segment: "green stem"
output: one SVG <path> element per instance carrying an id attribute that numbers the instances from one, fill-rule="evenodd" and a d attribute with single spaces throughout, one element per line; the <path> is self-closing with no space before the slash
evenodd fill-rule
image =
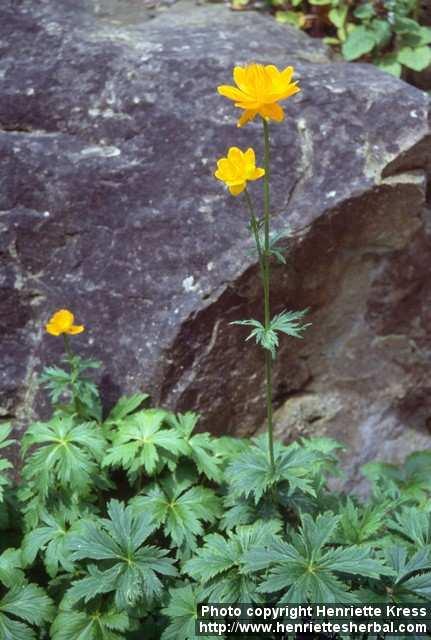
<path id="1" fill-rule="evenodd" d="M 63 337 L 65 350 L 67 356 L 70 362 L 71 367 L 72 367 L 73 357 L 73 353 L 71 349 L 69 339 L 67 335 L 63 333 Z"/>
<path id="2" fill-rule="evenodd" d="M 259 221 L 256 216 L 254 208 L 249 192 L 246 187 L 245 194 L 246 203 L 250 213 L 250 223 L 252 232 L 254 237 L 259 260 L 260 270 L 261 275 L 262 283 L 264 283 L 264 270 L 263 255 L 259 233 Z"/>
<path id="3" fill-rule="evenodd" d="M 269 259 L 270 239 L 269 235 L 270 227 L 270 150 L 269 127 L 266 120 L 262 118 L 264 134 L 264 166 L 265 170 L 264 181 L 264 248 L 262 257 L 263 273 L 264 305 L 264 325 L 267 332 L 270 328 L 271 317 L 270 302 L 270 266 Z M 270 463 L 273 471 L 275 466 L 274 461 L 273 427 L 272 386 L 272 356 L 270 350 L 265 350 L 266 392 L 267 416 L 268 442 Z"/>
<path id="4" fill-rule="evenodd" d="M 69 337 L 65 334 L 63 334 L 64 344 L 66 354 L 68 359 L 71 372 L 71 376 L 72 398 L 75 411 L 79 416 L 79 403 L 75 384 L 77 376 L 77 372 L 76 367 L 74 361 L 74 356 L 72 350 L 70 346 Z"/>

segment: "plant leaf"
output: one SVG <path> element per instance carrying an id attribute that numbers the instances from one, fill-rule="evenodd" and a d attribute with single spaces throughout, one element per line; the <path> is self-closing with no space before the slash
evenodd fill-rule
<path id="1" fill-rule="evenodd" d="M 346 40 L 343 44 L 341 49 L 344 58 L 349 61 L 355 60 L 372 51 L 376 44 L 375 34 L 364 26 L 358 26 L 348 33 Z"/>

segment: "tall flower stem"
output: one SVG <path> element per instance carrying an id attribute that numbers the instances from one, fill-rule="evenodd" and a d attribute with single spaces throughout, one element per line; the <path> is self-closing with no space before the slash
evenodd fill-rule
<path id="1" fill-rule="evenodd" d="M 271 318 L 270 301 L 270 264 L 269 260 L 270 254 L 270 152 L 269 126 L 267 120 L 262 117 L 264 136 L 264 166 L 265 170 L 264 181 L 264 249 L 262 253 L 263 275 L 264 303 L 264 325 L 266 332 L 270 329 Z M 274 471 L 273 418 L 273 412 L 272 399 L 273 395 L 272 382 L 272 356 L 270 351 L 265 349 L 266 394 L 267 416 L 268 443 L 270 464 Z"/>
<path id="2" fill-rule="evenodd" d="M 249 192 L 248 192 L 247 187 L 244 192 L 245 196 L 246 203 L 249 210 L 250 216 L 250 227 L 254 237 L 255 242 L 259 260 L 260 270 L 261 275 L 262 283 L 263 284 L 265 280 L 264 273 L 264 269 L 263 254 L 259 232 L 259 221 L 257 218 L 255 211 Z"/>
<path id="3" fill-rule="evenodd" d="M 76 390 L 76 381 L 78 372 L 77 371 L 75 362 L 74 355 L 70 346 L 69 337 L 65 334 L 63 334 L 64 343 L 65 351 L 69 364 L 71 371 L 71 379 L 72 395 L 73 405 L 77 414 L 79 414 L 79 403 L 78 396 Z"/>
<path id="4" fill-rule="evenodd" d="M 69 339 L 67 335 L 63 333 L 63 337 L 65 352 L 68 358 L 71 365 L 72 366 L 73 357 L 73 353 L 71 349 Z"/>
<path id="5" fill-rule="evenodd" d="M 250 213 L 250 227 L 254 237 L 259 260 L 261 278 L 264 291 L 264 300 L 265 328 L 268 328 L 270 315 L 269 300 L 269 264 L 267 250 L 265 246 L 269 247 L 269 226 L 268 229 L 268 238 L 265 233 L 264 247 L 262 247 L 261 239 L 259 234 L 260 226 L 259 221 L 256 216 L 252 201 L 247 189 L 245 189 L 245 200 Z M 274 469 L 273 428 L 272 430 L 272 361 L 270 352 L 265 349 L 266 390 L 267 404 L 268 438 L 269 452 L 269 456 L 272 469 Z"/>

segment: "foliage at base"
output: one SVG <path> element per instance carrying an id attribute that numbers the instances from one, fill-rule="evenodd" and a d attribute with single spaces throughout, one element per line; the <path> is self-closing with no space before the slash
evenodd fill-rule
<path id="1" fill-rule="evenodd" d="M 79 403 L 67 371 L 52 367 L 43 374 L 54 403 L 50 421 L 31 424 L 21 442 L 23 467 L 19 486 L 10 482 L 10 463 L 0 458 L 0 640 L 132 640 L 136 638 L 178 640 L 194 639 L 198 604 L 205 602 L 230 603 L 359 603 L 363 602 L 422 603 L 431 602 L 431 451 L 410 455 L 402 467 L 374 462 L 363 468 L 373 490 L 367 502 L 328 489 L 328 478 L 341 474 L 337 458 L 341 445 L 329 438 L 317 437 L 288 444 L 276 443 L 274 465 L 269 461 L 266 435 L 251 439 L 219 438 L 199 431 L 198 416 L 190 412 L 183 415 L 149 407 L 145 393 L 121 399 L 103 420 L 97 387 L 82 376 L 94 363 L 83 361 L 79 369 Z M 0 425 L 0 447 L 11 446 L 10 425 Z"/>

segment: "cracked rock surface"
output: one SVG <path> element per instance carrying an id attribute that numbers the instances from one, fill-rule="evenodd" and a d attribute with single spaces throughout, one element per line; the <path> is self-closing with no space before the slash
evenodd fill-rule
<path id="1" fill-rule="evenodd" d="M 360 463 L 373 458 L 402 459 L 407 452 L 430 444 L 431 250 L 427 189 L 430 163 L 429 105 L 427 95 L 370 66 L 332 62 L 326 48 L 299 32 L 252 13 L 233 13 L 221 5 L 196 6 L 181 2 L 152 18 L 132 0 L 104 5 L 88 0 L 3 0 L 0 9 L 0 412 L 15 418 L 18 427 L 46 410 L 35 381 L 43 365 L 59 357 L 62 342 L 43 333 L 43 324 L 56 308 L 70 307 L 88 330 L 73 341 L 81 353 L 101 359 L 105 366 L 100 379 L 107 406 L 121 394 L 146 389 L 157 403 L 180 411 L 193 409 L 202 413 L 201 427 L 216 433 L 254 433 L 265 419 L 262 355 L 258 348 L 244 343 L 245 329 L 228 325 L 231 320 L 262 316 L 258 270 L 246 228 L 247 218 L 240 199 L 229 197 L 211 175 L 216 161 L 229 146 L 254 147 L 262 159 L 262 135 L 258 123 L 236 129 L 237 110 L 214 90 L 219 83 L 230 83 L 232 65 L 252 60 L 295 66 L 303 91 L 286 103 L 286 122 L 272 126 L 274 227 L 293 232 L 288 242 L 287 263 L 273 269 L 272 312 L 309 307 L 311 326 L 302 342 L 284 338 L 275 371 L 276 430 L 283 439 L 319 433 L 338 437 L 350 447 L 346 460 L 355 484 Z"/>

